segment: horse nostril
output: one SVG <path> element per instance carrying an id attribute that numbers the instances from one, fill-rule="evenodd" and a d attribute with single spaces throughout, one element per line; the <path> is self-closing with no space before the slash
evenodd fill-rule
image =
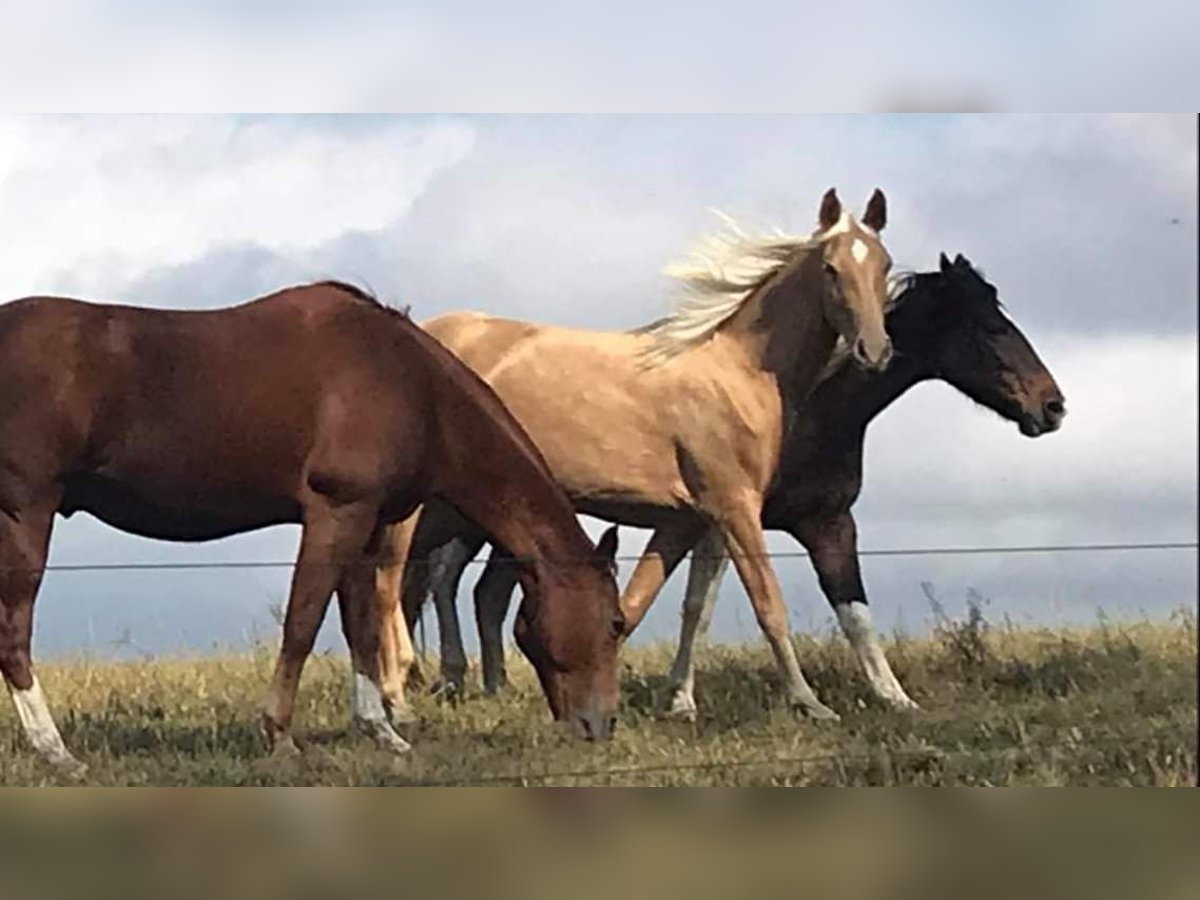
<path id="1" fill-rule="evenodd" d="M 877 359 L 873 359 L 868 349 L 867 341 L 862 337 L 858 337 L 852 347 L 852 353 L 855 360 L 862 368 L 873 371 L 879 371 L 887 367 L 893 355 L 893 348 L 890 340 L 885 340 Z"/>
<path id="2" fill-rule="evenodd" d="M 1044 410 L 1046 414 L 1055 418 L 1059 418 L 1065 415 L 1065 406 L 1063 400 L 1059 398 L 1054 398 L 1045 402 L 1044 406 Z"/>

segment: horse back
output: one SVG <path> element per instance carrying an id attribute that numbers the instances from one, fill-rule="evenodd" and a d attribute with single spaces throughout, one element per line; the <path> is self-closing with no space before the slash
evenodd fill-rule
<path id="1" fill-rule="evenodd" d="M 419 423 L 429 415 L 429 365 L 406 319 L 331 285 L 290 289 L 237 307 L 207 311 L 172 311 L 90 303 L 62 298 L 28 298 L 0 308 L 0 458 L 32 485 L 86 475 L 125 485 L 170 506 L 222 505 L 225 500 L 283 506 L 320 479 L 367 485 L 414 478 L 416 471 L 394 472 L 396 465 L 413 465 L 409 444 L 423 433 Z"/>
<path id="2" fill-rule="evenodd" d="M 490 372 L 513 351 L 514 347 L 527 338 L 535 337 L 541 329 L 536 324 L 470 311 L 443 314 L 425 321 L 421 326 L 474 371 L 480 373 Z"/>

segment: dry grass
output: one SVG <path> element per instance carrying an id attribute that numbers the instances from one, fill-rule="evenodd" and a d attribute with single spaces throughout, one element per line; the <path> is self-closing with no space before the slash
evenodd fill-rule
<path id="1" fill-rule="evenodd" d="M 933 639 L 894 639 L 887 651 L 899 676 L 924 710 L 902 715 L 874 705 L 843 640 L 797 638 L 805 670 L 825 701 L 844 715 L 840 725 L 816 724 L 795 717 L 782 705 L 768 652 L 758 647 L 714 646 L 701 654 L 697 690 L 702 715 L 696 725 L 662 721 L 655 712 L 664 704 L 668 647 L 629 651 L 623 676 L 623 720 L 615 741 L 598 747 L 572 741 L 551 726 L 529 668 L 512 657 L 514 685 L 503 699 L 469 695 L 454 708 L 425 695 L 415 701 L 422 723 L 408 730 L 416 749 L 408 758 L 389 757 L 347 731 L 347 666 L 342 654 L 314 657 L 306 670 L 298 707 L 297 733 L 306 749 L 300 760 L 280 761 L 264 757 L 256 728 L 258 704 L 270 671 L 270 651 L 220 658 L 140 663 L 69 662 L 41 667 L 40 676 L 70 747 L 91 766 L 88 783 L 102 785 L 390 784 L 735 785 L 1193 785 L 1197 777 L 1197 630 L 1194 615 L 1181 612 L 1171 624 L 1104 625 L 1084 630 L 994 629 L 978 618 L 946 623 Z M 55 776 L 35 759 L 18 733 L 14 712 L 6 705 L 0 716 L 0 785 L 55 783 Z"/>

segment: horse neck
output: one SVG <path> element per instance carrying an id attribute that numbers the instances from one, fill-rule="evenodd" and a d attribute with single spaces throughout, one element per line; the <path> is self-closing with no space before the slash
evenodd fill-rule
<path id="1" fill-rule="evenodd" d="M 872 420 L 916 384 L 937 377 L 935 366 L 936 334 L 917 329 L 892 335 L 896 351 L 894 359 L 883 373 L 866 374 L 845 359 L 818 385 L 805 409 L 805 414 L 816 419 L 821 433 L 840 442 L 850 439 L 860 439 Z M 897 301 L 900 306 L 931 302 L 929 291 L 934 289 L 925 276 L 914 276 L 913 281 Z M 887 327 L 891 330 L 892 323 L 889 316 Z"/>
<path id="2" fill-rule="evenodd" d="M 503 464 L 466 476 L 484 489 L 444 490 L 445 497 L 493 537 L 534 576 L 540 580 L 546 573 L 545 563 L 581 562 L 591 551 L 590 544 L 579 538 L 578 524 L 568 504 L 562 504 L 548 491 L 542 492 L 532 482 L 509 469 L 502 475 Z"/>
<path id="3" fill-rule="evenodd" d="M 836 333 L 825 317 L 818 286 L 820 271 L 819 257 L 811 255 L 773 275 L 754 293 L 721 331 L 725 339 L 736 348 L 751 367 L 770 373 L 776 378 L 782 393 L 794 391 L 806 396 L 827 363 L 836 342 Z"/>
<path id="4" fill-rule="evenodd" d="M 905 356 L 899 349 L 896 358 L 883 373 L 867 374 L 858 369 L 848 359 L 815 389 L 802 414 L 818 419 L 821 433 L 834 437 L 862 434 L 875 417 L 912 387 L 932 376 L 931 370 L 921 358 Z"/>
<path id="5" fill-rule="evenodd" d="M 476 427 L 470 436 L 470 446 L 447 454 L 444 459 L 446 470 L 439 479 L 439 493 L 501 544 L 517 561 L 524 582 L 527 577 L 542 584 L 555 573 L 567 572 L 594 552 L 579 526 L 569 503 L 549 478 L 548 471 L 531 448 L 515 447 L 507 440 L 487 439 Z"/>
<path id="6" fill-rule="evenodd" d="M 523 577 L 543 581 L 561 567 L 546 562 L 579 563 L 594 551 L 579 525 L 569 501 L 556 484 L 539 451 L 489 386 L 430 336 L 430 352 L 441 360 L 443 377 L 436 380 L 435 405 L 445 411 L 438 419 L 439 439 L 436 451 L 436 491 L 496 540 L 518 561 Z M 463 399 L 469 399 L 474 405 L 464 408 Z"/>
<path id="7" fill-rule="evenodd" d="M 932 370 L 918 362 L 899 355 L 883 373 L 865 374 L 847 360 L 817 386 L 805 404 L 794 408 L 782 445 L 770 514 L 780 527 L 787 527 L 795 521 L 795 512 L 788 506 L 789 500 L 798 496 L 806 504 L 811 498 L 810 487 L 814 471 L 821 471 L 828 478 L 845 477 L 852 483 L 861 477 L 861 458 L 867 428 L 875 417 L 914 385 L 932 376 Z"/>

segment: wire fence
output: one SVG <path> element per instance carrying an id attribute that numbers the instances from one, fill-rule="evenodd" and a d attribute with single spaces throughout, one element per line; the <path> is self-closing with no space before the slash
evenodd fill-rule
<path id="1" fill-rule="evenodd" d="M 923 746 L 910 749 L 879 744 L 864 752 L 780 753 L 780 746 L 796 736 L 792 733 L 743 736 L 744 754 L 720 759 L 682 760 L 589 767 L 542 768 L 524 763 L 507 771 L 478 774 L 466 777 L 404 779 L 406 784 L 425 787 L 482 786 L 533 786 L 563 783 L 624 783 L 725 772 L 759 772 L 764 779 L 785 780 L 832 777 L 839 783 L 884 784 L 911 781 L 910 775 L 919 774 L 935 783 L 943 773 L 952 778 L 955 767 L 976 763 L 1009 760 L 1016 766 L 1046 761 L 1068 762 L 1087 753 L 1126 754 L 1125 735 L 1090 735 L 1084 740 L 1028 740 L 984 748 Z M 857 550 L 859 557 L 985 556 L 989 555 L 1197 551 L 1200 541 L 1179 541 L 983 546 L 900 547 Z M 184 561 L 93 563 L 56 563 L 45 566 L 45 571 L 70 572 L 214 570 L 274 570 L 295 568 L 297 562 L 278 560 L 219 561 L 190 560 Z M 1195 745 L 1181 748 L 1188 758 L 1181 760 L 1165 757 L 1163 768 L 1197 770 Z M 803 550 L 791 550 L 763 553 L 769 559 L 800 559 L 812 555 Z M 1159 766 L 1158 759 L 1144 759 L 1145 745 L 1140 758 L 1122 764 Z M 627 562 L 640 561 L 642 554 L 624 554 L 616 559 Z M 475 557 L 468 564 L 481 565 L 486 561 Z M 1163 753 L 1179 752 L 1164 746 Z"/>
<path id="2" fill-rule="evenodd" d="M 1082 553 L 1200 550 L 1200 541 L 1173 541 L 1168 542 L 1072 544 L 999 546 L 884 548 L 850 551 L 861 557 L 899 557 Z M 190 560 L 182 561 L 92 563 L 50 563 L 37 570 L 48 572 L 138 571 L 291 569 L 299 565 L 297 560 L 221 561 Z M 808 558 L 811 554 L 803 550 L 772 551 L 762 554 L 744 554 L 749 558 L 788 559 Z M 639 562 L 644 554 L 623 554 L 616 557 L 617 562 Z M 726 558 L 724 554 L 711 555 L 692 553 L 691 559 Z M 533 557 L 505 557 L 506 561 L 518 563 L 535 561 Z M 304 565 L 345 565 L 344 561 L 309 562 Z M 477 557 L 468 561 L 467 565 L 483 565 L 488 561 Z M 21 567 L 0 567 L 0 571 L 12 571 Z M 425 560 L 419 560 L 417 564 L 431 564 Z"/>

